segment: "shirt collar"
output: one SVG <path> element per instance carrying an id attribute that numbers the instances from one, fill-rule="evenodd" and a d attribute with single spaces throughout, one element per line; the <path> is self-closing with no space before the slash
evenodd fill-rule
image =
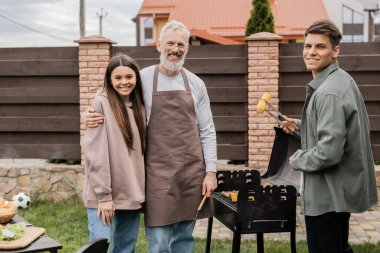
<path id="1" fill-rule="evenodd" d="M 338 62 L 336 62 L 331 64 L 327 67 L 315 78 L 309 83 L 308 82 L 307 86 L 310 86 L 306 88 L 311 88 L 315 90 L 320 86 L 327 77 L 328 76 L 333 72 L 339 68 Z"/>

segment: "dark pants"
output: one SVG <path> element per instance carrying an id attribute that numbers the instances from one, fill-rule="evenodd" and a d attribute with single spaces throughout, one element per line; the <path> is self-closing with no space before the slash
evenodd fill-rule
<path id="1" fill-rule="evenodd" d="M 339 213 L 335 212 L 331 212 L 316 216 L 305 216 L 306 227 L 308 248 L 309 253 L 354 253 L 348 243 L 349 229 L 349 225 L 350 213 L 344 212 Z"/>

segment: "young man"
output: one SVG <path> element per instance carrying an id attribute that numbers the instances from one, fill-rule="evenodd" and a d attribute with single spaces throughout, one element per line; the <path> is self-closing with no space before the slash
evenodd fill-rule
<path id="1" fill-rule="evenodd" d="M 289 132 L 299 128 L 301 132 L 301 149 L 290 157 L 290 163 L 293 169 L 302 172 L 301 193 L 301 212 L 305 213 L 305 218 L 309 253 L 346 253 L 353 252 L 348 243 L 349 227 L 349 221 L 351 213 L 363 212 L 373 205 L 377 203 L 377 194 L 373 156 L 371 150 L 369 121 L 364 102 L 357 85 L 350 75 L 338 67 L 337 59 L 340 49 L 339 45 L 342 35 L 336 26 L 330 20 L 319 20 L 314 23 L 306 30 L 303 57 L 307 69 L 311 71 L 314 79 L 306 86 L 306 99 L 301 120 L 289 119 L 285 123 L 284 132 Z"/>
<path id="2" fill-rule="evenodd" d="M 194 227 L 193 220 L 203 196 L 210 197 L 217 185 L 216 174 L 216 134 L 206 88 L 202 80 L 194 74 L 183 68 L 184 61 L 189 48 L 189 31 L 182 23 L 175 21 L 170 21 L 162 29 L 156 49 L 160 52 L 160 64 L 144 68 L 141 73 L 144 100 L 148 124 L 147 129 L 146 180 L 145 224 L 150 253 L 168 252 L 175 253 L 189 253 L 193 251 L 195 241 L 192 235 Z M 197 218 L 204 218 L 212 216 L 212 201 L 208 199 L 199 213 Z M 87 113 L 86 124 L 90 127 L 96 127 L 100 115 Z"/>

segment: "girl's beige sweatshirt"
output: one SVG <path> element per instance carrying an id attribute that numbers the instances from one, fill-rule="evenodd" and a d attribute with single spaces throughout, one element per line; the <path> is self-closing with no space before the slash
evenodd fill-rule
<path id="1" fill-rule="evenodd" d="M 125 105 L 127 110 L 133 133 L 133 150 L 129 152 L 108 100 L 106 92 L 102 91 L 93 101 L 92 106 L 96 111 L 104 115 L 104 123 L 95 128 L 88 128 L 81 142 L 81 146 L 85 156 L 85 177 L 83 191 L 83 197 L 84 205 L 88 208 L 98 208 L 98 203 L 113 200 L 116 209 L 127 210 L 135 210 L 141 208 L 142 204 L 145 200 L 145 182 L 144 159 L 141 148 L 140 138 L 131 103 Z"/>

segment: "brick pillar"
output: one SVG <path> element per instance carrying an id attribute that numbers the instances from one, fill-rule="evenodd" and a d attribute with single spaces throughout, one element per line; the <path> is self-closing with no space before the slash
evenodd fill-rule
<path id="1" fill-rule="evenodd" d="M 81 39 L 76 41 L 79 45 L 79 77 L 80 99 L 80 109 L 81 115 L 91 104 L 98 90 L 103 86 L 104 78 L 104 74 L 111 55 L 113 41 L 103 37 L 95 35 L 95 36 L 82 37 Z M 84 133 L 85 125 L 81 119 L 80 131 L 81 139 Z M 83 161 L 83 153 L 81 152 L 82 163 Z"/>
<path id="2" fill-rule="evenodd" d="M 278 108 L 279 80 L 279 43 L 283 38 L 278 35 L 266 32 L 261 32 L 245 38 L 248 43 L 248 92 L 249 134 L 248 132 L 249 149 L 248 166 L 258 168 L 267 168 L 275 135 L 273 128 L 277 123 L 265 113 L 257 113 L 256 106 L 264 92 L 269 92 L 272 97 L 270 101 L 273 106 Z"/>

